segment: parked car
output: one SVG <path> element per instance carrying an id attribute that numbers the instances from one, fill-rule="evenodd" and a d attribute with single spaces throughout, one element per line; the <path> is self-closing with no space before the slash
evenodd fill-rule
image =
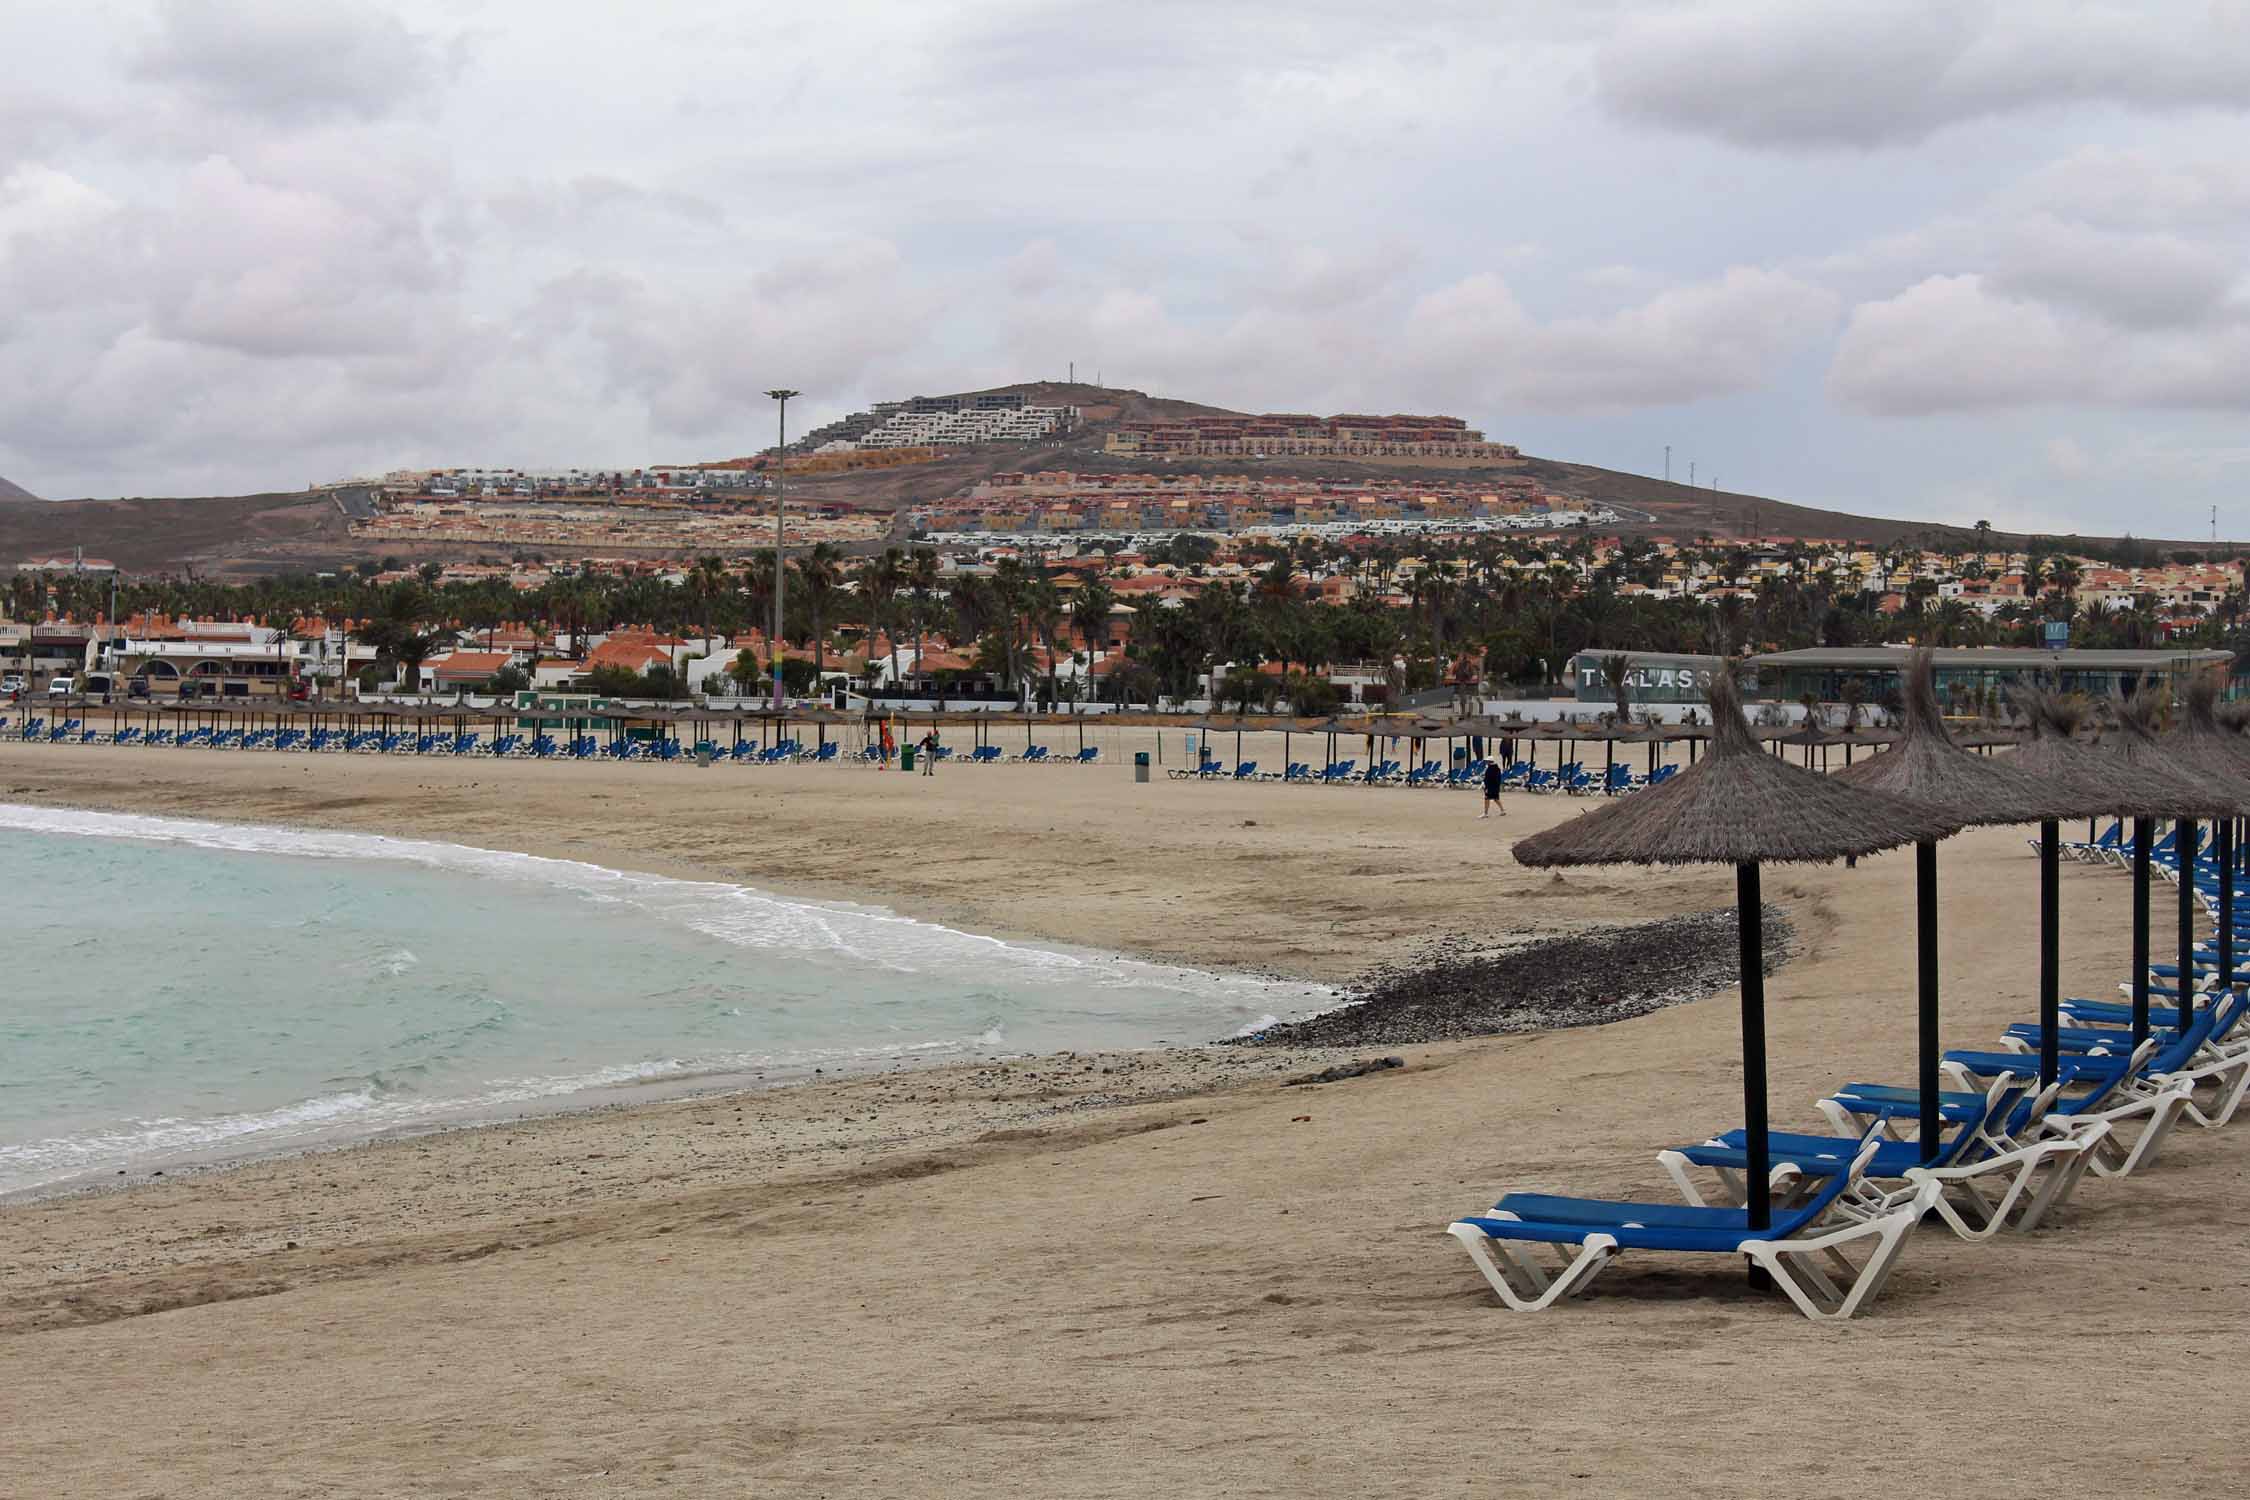
<path id="1" fill-rule="evenodd" d="M 148 699 L 152 696 L 148 678 L 136 676 L 128 680 L 127 695 L 129 699 Z"/>
<path id="2" fill-rule="evenodd" d="M 75 676 L 65 674 L 51 677 L 47 685 L 46 692 L 49 699 L 69 697 L 78 691 Z"/>
<path id="3" fill-rule="evenodd" d="M 25 675 L 19 672 L 12 672 L 0 677 L 0 694 L 14 694 L 23 692 L 27 685 Z"/>

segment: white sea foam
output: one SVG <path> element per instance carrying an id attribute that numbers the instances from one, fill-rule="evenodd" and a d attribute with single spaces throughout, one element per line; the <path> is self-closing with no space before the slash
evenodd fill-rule
<path id="1" fill-rule="evenodd" d="M 323 859 L 392 861 L 568 891 L 588 900 L 626 903 L 666 921 L 742 947 L 879 965 L 903 976 L 938 972 L 955 978 L 983 973 L 1000 983 L 1066 985 L 1074 990 L 1120 986 L 1238 997 L 1241 1004 L 1282 992 L 1302 1001 L 1293 1010 L 1321 1005 L 1326 990 L 1158 964 L 1108 954 L 1016 943 L 909 918 L 879 907 L 784 898 L 744 886 L 671 878 L 510 851 L 377 835 L 0 803 L 0 829 L 187 845 L 223 851 Z"/>

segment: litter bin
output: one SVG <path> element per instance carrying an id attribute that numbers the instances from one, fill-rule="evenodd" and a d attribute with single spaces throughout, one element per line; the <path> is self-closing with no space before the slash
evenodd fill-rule
<path id="1" fill-rule="evenodd" d="M 907 772 L 915 771 L 917 748 L 911 742 L 900 746 L 899 752 L 900 760 L 900 770 Z"/>
<path id="2" fill-rule="evenodd" d="M 707 768 L 713 763 L 714 755 L 713 747 L 707 745 L 700 745 L 696 750 L 695 754 L 698 767 Z"/>
<path id="3" fill-rule="evenodd" d="M 1135 752 L 1134 757 L 1135 778 L 1136 782 L 1147 783 L 1150 779 L 1150 754 L 1146 752 Z"/>

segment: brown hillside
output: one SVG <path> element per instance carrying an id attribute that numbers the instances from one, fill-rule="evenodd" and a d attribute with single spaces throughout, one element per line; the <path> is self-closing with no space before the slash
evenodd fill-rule
<path id="1" fill-rule="evenodd" d="M 1085 383 L 1027 382 L 990 389 L 1021 393 L 1036 404 L 1076 405 L 1087 418 L 1077 431 L 1048 442 L 973 446 L 930 462 L 825 475 L 791 474 L 792 497 L 890 511 L 951 495 L 1004 470 L 1068 469 L 1080 472 L 1182 476 L 1254 473 L 1316 481 L 1394 480 L 1424 476 L 1431 483 L 1472 483 L 1527 475 L 1558 494 L 1611 504 L 1629 517 L 1625 530 L 1681 538 L 1795 535 L 1883 544 L 1920 538 L 1973 540 L 1972 516 L 1945 522 L 1873 518 L 1752 495 L 1714 491 L 1587 465 L 1536 458 L 1489 466 L 1445 463 L 1122 458 L 1101 451 L 1114 423 L 1190 415 L 1240 415 L 1227 408 Z M 79 548 L 135 571 L 195 571 L 219 577 L 344 565 L 369 555 L 352 540 L 334 496 L 299 492 L 230 497 L 41 502 L 5 496 L 12 487 L 0 480 L 0 568 L 24 558 Z M 450 545 L 395 542 L 384 547 L 414 562 L 450 560 L 461 553 Z M 1995 545 L 2021 545 L 2026 538 L 1994 532 Z M 2157 546 L 2196 547 L 2205 543 L 2146 540 Z"/>
<path id="2" fill-rule="evenodd" d="M 297 492 L 231 497 L 0 502 L 0 565 L 82 547 L 86 555 L 111 559 L 129 571 L 173 571 L 209 558 L 213 572 L 224 558 L 278 543 L 338 543 L 346 537 L 342 517 L 330 494 Z"/>

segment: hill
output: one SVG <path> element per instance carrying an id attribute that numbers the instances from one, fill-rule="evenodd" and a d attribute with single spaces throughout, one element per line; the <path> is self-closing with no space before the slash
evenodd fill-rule
<path id="1" fill-rule="evenodd" d="M 314 553 L 336 554 L 350 543 L 337 502 L 331 494 L 297 491 L 231 497 L 86 499 L 66 501 L 0 500 L 0 566 L 33 556 L 68 554 L 73 548 L 111 560 L 129 572 L 181 571 L 191 566 L 205 572 L 260 571 L 252 560 L 271 547 L 289 553 L 310 547 L 302 566 L 310 565 Z"/>
<path id="2" fill-rule="evenodd" d="M 1465 484 L 1529 476 L 1555 494 L 1608 505 L 1627 519 L 1621 530 L 1682 539 L 1795 535 L 1881 545 L 1910 540 L 1976 540 L 1969 524 L 1870 517 L 1763 496 L 1718 491 L 1562 460 L 1530 456 L 1504 463 L 1401 459 L 1379 461 L 1143 458 L 1106 453 L 1103 442 L 1116 423 L 1185 416 L 1242 416 L 1229 408 L 1091 384 L 1042 381 L 990 388 L 1023 395 L 1032 404 L 1078 406 L 1084 417 L 1077 430 L 1045 441 L 976 444 L 928 462 L 824 475 L 791 474 L 791 497 L 889 512 L 954 493 L 1003 471 L 1046 470 L 1172 476 L 1254 473 L 1312 481 L 1423 480 Z M 217 577 L 343 566 L 369 555 L 349 534 L 345 508 L 368 503 L 358 492 L 287 492 L 233 497 L 38 501 L 0 480 L 0 568 L 25 557 L 82 549 L 136 572 L 193 570 Z M 384 548 L 418 561 L 450 559 L 459 548 L 394 543 Z M 2029 538 L 1995 532 L 1991 544 L 2022 546 Z M 2155 546 L 2196 548 L 2209 543 L 2144 540 Z M 2094 546 L 2115 538 L 2075 539 Z"/>
<path id="3" fill-rule="evenodd" d="M 1140 459 L 1103 452 L 1104 439 L 1116 423 L 1187 415 L 1244 416 L 1229 408 L 1080 383 L 1032 382 L 990 389 L 1023 395 L 1034 404 L 1078 406 L 1084 421 L 1074 433 L 1052 441 L 977 445 L 931 463 L 876 473 L 792 478 L 789 491 L 805 498 L 890 509 L 950 494 L 1005 470 L 1067 469 L 1082 473 L 1137 473 L 1168 476 L 1256 473 L 1324 481 L 1398 480 L 1424 476 L 1431 482 L 1467 483 L 1528 475 L 1556 493 L 1609 505 L 1627 517 L 1626 531 L 1688 539 L 1791 535 L 1883 545 L 1912 538 L 1975 541 L 1972 524 L 1870 517 L 1756 495 L 1719 491 L 1588 465 L 1528 456 L 1520 462 L 1482 466 L 1457 462 L 1397 460 L 1375 463 L 1334 460 Z M 1993 532 L 1991 544 L 2023 546 L 2029 537 Z M 2191 542 L 2154 542 L 2161 546 L 2198 546 Z"/>
<path id="4" fill-rule="evenodd" d="M 0 476 L 0 502 L 17 501 L 35 501 L 39 498 L 3 476 Z"/>

